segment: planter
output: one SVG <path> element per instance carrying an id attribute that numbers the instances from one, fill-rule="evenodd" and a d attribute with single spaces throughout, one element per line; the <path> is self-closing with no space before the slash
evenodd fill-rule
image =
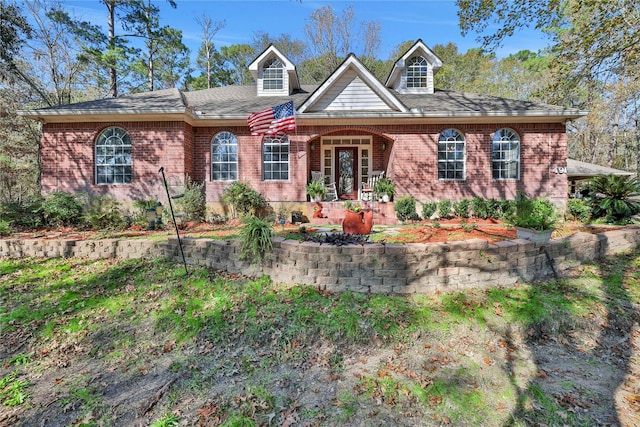
<path id="1" fill-rule="evenodd" d="M 389 202 L 390 200 L 390 196 L 386 194 L 383 194 L 382 197 L 382 202 Z"/>
<path id="2" fill-rule="evenodd" d="M 372 225 L 373 211 L 368 209 L 364 211 L 356 212 L 350 210 L 346 210 L 344 219 L 342 223 L 343 233 L 358 234 L 363 235 L 370 234 L 372 229 Z"/>
<path id="3" fill-rule="evenodd" d="M 531 241 L 535 243 L 546 243 L 550 240 L 553 230 L 539 230 L 521 227 L 516 227 L 516 234 L 517 238 L 526 239 Z"/>

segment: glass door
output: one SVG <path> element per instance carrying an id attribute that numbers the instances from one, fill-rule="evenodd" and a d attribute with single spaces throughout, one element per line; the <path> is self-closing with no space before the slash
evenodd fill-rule
<path id="1" fill-rule="evenodd" d="M 335 180 L 337 187 L 338 197 L 341 199 L 357 200 L 358 194 L 358 147 L 336 147 L 335 152 Z"/>

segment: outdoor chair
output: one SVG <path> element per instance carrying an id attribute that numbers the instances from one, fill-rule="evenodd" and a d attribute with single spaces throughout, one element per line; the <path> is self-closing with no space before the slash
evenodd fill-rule
<path id="1" fill-rule="evenodd" d="M 321 171 L 311 171 L 312 180 L 318 180 L 322 181 L 325 185 L 327 191 L 323 200 L 326 201 L 337 201 L 338 199 L 336 183 L 334 182 L 327 183 L 328 177 L 324 175 Z"/>
<path id="2" fill-rule="evenodd" d="M 362 184 L 360 198 L 363 201 L 374 201 L 375 196 L 374 193 L 374 187 L 377 181 L 384 176 L 384 171 L 372 171 L 367 180 Z"/>

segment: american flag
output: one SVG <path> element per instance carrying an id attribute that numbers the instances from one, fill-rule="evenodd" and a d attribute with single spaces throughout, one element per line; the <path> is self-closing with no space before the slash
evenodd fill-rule
<path id="1" fill-rule="evenodd" d="M 263 134 L 274 135 L 287 130 L 294 130 L 296 127 L 294 106 L 292 100 L 286 103 L 278 105 L 263 111 L 252 113 L 247 120 L 252 135 L 259 135 Z"/>

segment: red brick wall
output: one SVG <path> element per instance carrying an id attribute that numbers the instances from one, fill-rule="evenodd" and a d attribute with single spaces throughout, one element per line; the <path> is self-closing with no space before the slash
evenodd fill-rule
<path id="1" fill-rule="evenodd" d="M 42 180 L 44 193 L 55 190 L 110 194 L 122 200 L 135 200 L 158 195 L 163 202 L 166 198 L 158 170 L 163 165 L 170 184 L 180 183 L 187 173 L 197 182 L 205 182 L 208 202 L 217 202 L 230 182 L 215 182 L 210 180 L 211 140 L 220 131 L 231 131 L 238 139 L 239 163 L 239 180 L 247 183 L 263 194 L 268 201 L 306 201 L 305 185 L 312 170 L 320 170 L 320 137 L 328 134 L 373 135 L 373 170 L 384 170 L 395 182 L 399 195 L 411 194 L 421 201 L 444 198 L 455 200 L 477 196 L 488 198 L 513 198 L 519 189 L 533 197 L 545 195 L 558 202 L 564 202 L 568 190 L 566 176 L 553 173 L 555 167 L 566 167 L 567 144 L 564 124 L 474 124 L 454 126 L 433 125 L 345 127 L 300 127 L 290 138 L 290 175 L 287 181 L 262 181 L 262 138 L 250 135 L 246 127 L 192 127 L 181 122 L 116 122 L 107 124 L 96 123 L 45 124 L 42 142 L 43 169 Z M 95 185 L 94 170 L 94 145 L 99 132 L 109 126 L 121 126 L 129 132 L 133 145 L 133 182 L 128 185 Z M 491 168 L 491 148 L 493 133 L 503 127 L 513 128 L 521 137 L 521 159 L 520 180 L 493 180 Z M 450 126 L 464 134 L 466 142 L 466 179 L 462 181 L 437 180 L 437 139 L 440 132 Z M 315 142 L 313 152 L 307 152 L 311 142 Z M 382 151 L 383 141 L 388 147 Z"/>
<path id="2" fill-rule="evenodd" d="M 163 166 L 169 182 L 182 182 L 186 170 L 185 165 L 188 156 L 185 156 L 185 124 L 181 122 L 114 122 L 112 123 L 79 123 L 45 124 L 43 128 L 42 147 L 42 188 L 44 193 L 53 191 L 84 192 L 99 195 L 111 195 L 122 201 L 130 201 L 153 197 L 159 197 L 162 201 L 166 201 L 166 193 L 159 170 Z M 101 131 L 110 126 L 120 126 L 129 133 L 132 143 L 132 160 L 133 174 L 131 184 L 95 185 L 94 149 L 96 140 Z"/>

